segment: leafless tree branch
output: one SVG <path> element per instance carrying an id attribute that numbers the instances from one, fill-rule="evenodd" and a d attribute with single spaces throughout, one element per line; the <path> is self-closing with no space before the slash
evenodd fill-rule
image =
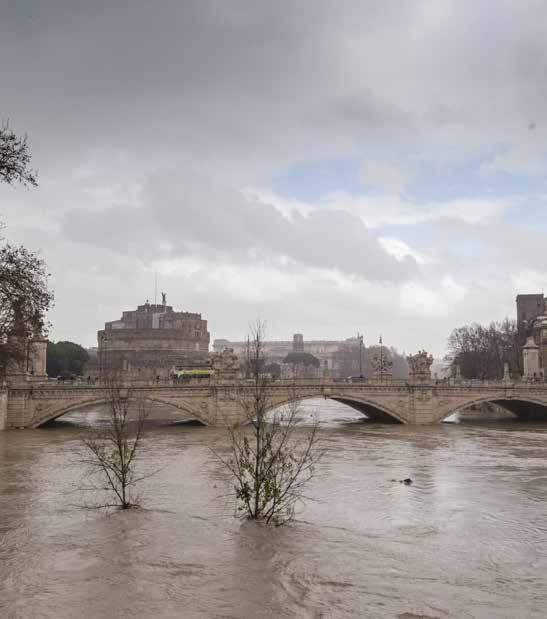
<path id="1" fill-rule="evenodd" d="M 258 320 L 252 330 L 247 358 L 247 373 L 251 380 L 241 388 L 238 401 L 250 426 L 228 428 L 231 451 L 229 458 L 212 451 L 233 477 L 240 516 L 280 526 L 293 518 L 296 503 L 304 499 L 303 488 L 313 478 L 316 465 L 323 453 L 318 444 L 319 440 L 316 424 L 307 432 L 298 427 L 299 421 L 296 394 L 285 408 L 273 414 L 267 415 L 271 405 L 270 375 L 264 371 L 264 325 Z"/>
<path id="2" fill-rule="evenodd" d="M 138 498 L 135 493 L 136 485 L 144 479 L 153 475 L 156 471 L 136 475 L 136 466 L 142 447 L 145 423 L 148 415 L 142 399 L 130 388 L 124 388 L 118 377 L 105 378 L 105 386 L 109 394 L 107 423 L 102 427 L 92 431 L 90 435 L 82 437 L 82 443 L 88 454 L 81 457 L 81 462 L 86 465 L 89 479 L 97 479 L 98 484 L 92 487 L 96 490 L 105 489 L 115 496 L 119 507 L 125 509 L 138 505 Z M 102 507 L 113 504 L 105 502 Z M 136 407 L 136 414 L 131 413 Z"/>

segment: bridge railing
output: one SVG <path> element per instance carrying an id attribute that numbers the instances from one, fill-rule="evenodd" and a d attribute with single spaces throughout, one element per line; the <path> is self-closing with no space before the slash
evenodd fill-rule
<path id="1" fill-rule="evenodd" d="M 452 378 L 423 380 L 401 379 L 386 379 L 382 380 L 373 378 L 353 379 L 349 380 L 326 378 L 300 378 L 296 379 L 286 379 L 272 380 L 270 386 L 274 388 L 327 388 L 331 387 L 340 388 L 379 387 L 406 387 L 423 385 L 424 387 L 481 388 L 514 388 L 528 390 L 547 388 L 547 382 L 539 380 L 528 380 L 524 379 L 507 381 L 503 380 L 458 379 Z M 123 381 L 124 387 L 144 388 L 149 387 L 175 387 L 179 388 L 192 387 L 199 387 L 206 388 L 210 387 L 237 386 L 243 387 L 254 384 L 252 379 L 223 377 L 218 375 L 208 378 L 196 378 L 181 380 L 169 378 L 163 378 Z M 52 387 L 66 389 L 92 387 L 104 387 L 109 385 L 99 378 L 87 378 L 62 380 L 52 379 L 39 379 L 35 378 L 30 381 L 19 381 L 9 386 L 22 388 L 41 387 Z"/>

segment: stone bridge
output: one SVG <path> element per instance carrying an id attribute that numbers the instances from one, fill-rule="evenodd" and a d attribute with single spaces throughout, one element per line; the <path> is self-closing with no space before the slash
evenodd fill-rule
<path id="1" fill-rule="evenodd" d="M 272 409 L 288 402 L 320 397 L 331 399 L 348 405 L 375 421 L 414 424 L 430 424 L 439 422 L 459 410 L 484 402 L 493 402 L 522 417 L 547 418 L 547 383 L 464 381 L 424 381 L 370 380 L 355 383 L 337 382 L 330 380 L 273 381 L 269 387 L 269 405 Z M 108 402 L 109 390 L 105 385 L 80 383 L 66 384 L 51 379 L 6 383 L 0 389 L 0 429 L 35 428 L 64 414 Z M 240 378 L 229 381 L 197 380 L 189 384 L 163 383 L 133 383 L 127 390 L 149 402 L 167 405 L 180 412 L 181 419 L 193 418 L 207 425 L 239 424 L 246 421 L 240 405 L 241 397 L 251 393 L 251 383 Z"/>

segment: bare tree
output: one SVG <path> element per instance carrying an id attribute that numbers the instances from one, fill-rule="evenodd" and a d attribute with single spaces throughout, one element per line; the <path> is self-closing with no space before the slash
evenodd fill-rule
<path id="1" fill-rule="evenodd" d="M 10 184 L 17 182 L 27 186 L 37 186 L 36 172 L 29 167 L 31 156 L 26 135 L 22 138 L 16 135 L 10 128 L 7 123 L 0 128 L 0 181 Z"/>
<path id="2" fill-rule="evenodd" d="M 217 457 L 233 475 L 240 516 L 277 525 L 284 524 L 293 518 L 296 503 L 304 499 L 304 486 L 314 477 L 315 467 L 323 452 L 318 447 L 317 423 L 308 432 L 297 427 L 299 423 L 298 408 L 294 400 L 279 412 L 267 415 L 271 404 L 270 375 L 264 371 L 264 325 L 257 321 L 250 338 L 248 360 L 250 379 L 241 390 L 240 404 L 249 423 L 248 427 L 229 427 L 230 455 L 225 457 L 214 451 Z"/>
<path id="3" fill-rule="evenodd" d="M 476 323 L 460 327 L 453 330 L 448 339 L 448 355 L 447 360 L 452 368 L 458 363 L 462 377 L 470 379 L 502 379 L 504 371 L 504 363 L 508 363 L 511 372 L 520 372 L 520 346 L 517 326 L 514 320 L 505 319 L 501 322 L 492 322 L 486 327 Z"/>
<path id="4" fill-rule="evenodd" d="M 130 389 L 123 388 L 120 379 L 110 378 L 106 384 L 109 394 L 107 421 L 104 426 L 92 431 L 91 435 L 81 438 L 87 453 L 81 460 L 89 467 L 89 477 L 91 484 L 87 489 L 108 491 L 114 499 L 113 503 L 103 503 L 94 507 L 108 507 L 119 506 L 122 510 L 138 505 L 140 499 L 134 490 L 138 482 L 154 473 L 137 475 L 136 464 L 141 451 L 145 422 L 147 418 L 147 411 L 142 400 Z"/>

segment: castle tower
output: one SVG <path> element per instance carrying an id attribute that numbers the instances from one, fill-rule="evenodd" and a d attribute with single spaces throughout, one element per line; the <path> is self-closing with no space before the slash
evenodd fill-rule
<path id="1" fill-rule="evenodd" d="M 304 351 L 304 342 L 303 335 L 301 334 L 294 334 L 293 337 L 293 352 L 298 353 L 303 353 Z"/>

